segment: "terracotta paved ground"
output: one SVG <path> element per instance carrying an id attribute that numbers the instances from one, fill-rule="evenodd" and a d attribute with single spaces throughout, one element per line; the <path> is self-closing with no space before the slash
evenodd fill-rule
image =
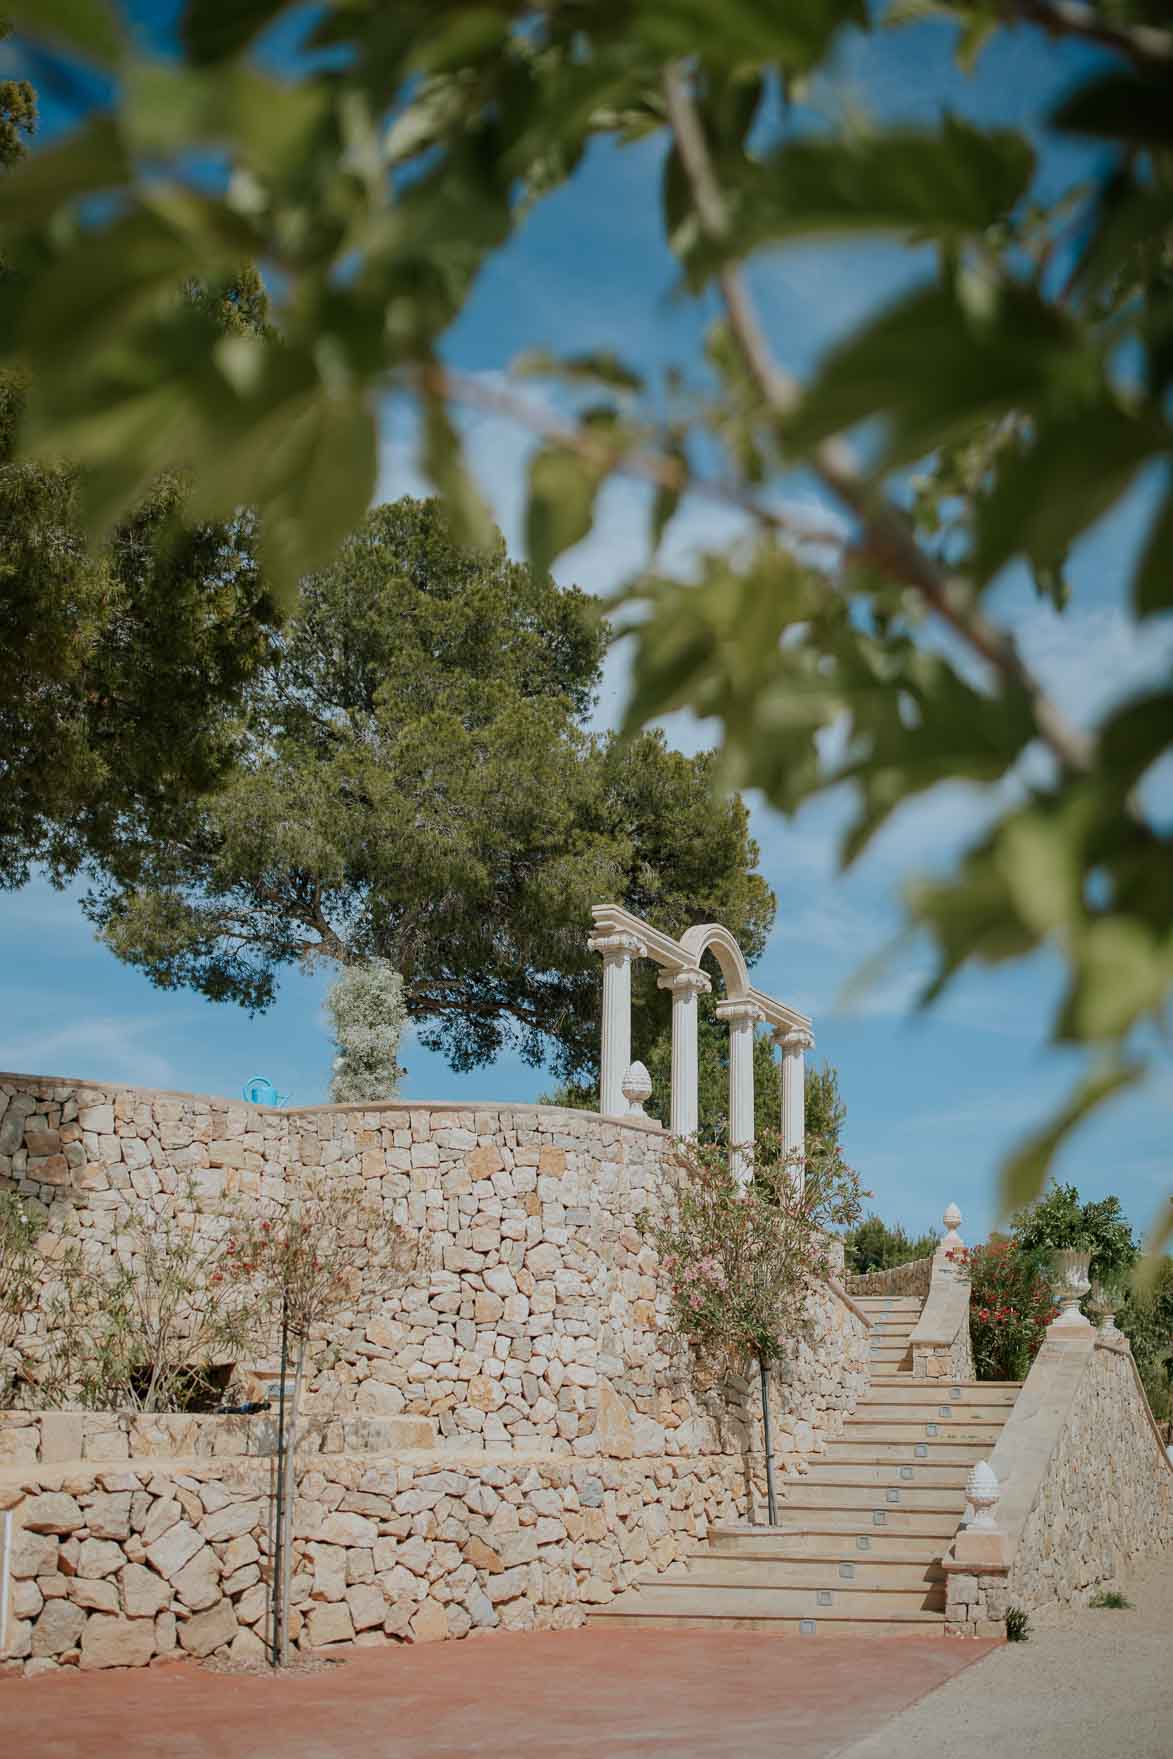
<path id="1" fill-rule="evenodd" d="M 999 1645 L 932 1638 L 797 1640 L 753 1632 L 599 1630 L 504 1635 L 436 1645 L 363 1650 L 329 1672 L 286 1679 L 208 1673 L 191 1664 L 140 1670 L 0 1681 L 0 1751 L 14 1759 L 382 1759 L 701 1759 L 827 1759 Z"/>

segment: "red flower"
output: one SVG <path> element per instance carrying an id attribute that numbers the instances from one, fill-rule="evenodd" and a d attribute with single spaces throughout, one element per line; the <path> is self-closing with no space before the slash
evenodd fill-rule
<path id="1" fill-rule="evenodd" d="M 988 1322 L 990 1318 L 990 1309 L 984 1308 L 979 1311 L 979 1319 L 984 1322 Z"/>

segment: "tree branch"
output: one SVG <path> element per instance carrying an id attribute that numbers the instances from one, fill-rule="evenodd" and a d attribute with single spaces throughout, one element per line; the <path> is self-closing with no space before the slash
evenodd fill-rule
<path id="1" fill-rule="evenodd" d="M 1081 772 L 1092 767 L 1093 741 L 1069 723 L 1021 659 L 1012 637 L 960 600 L 954 588 L 915 539 L 902 512 L 872 491 L 843 441 L 829 441 L 815 449 L 811 462 L 818 477 L 859 520 L 862 532 L 859 547 L 897 582 L 915 588 L 929 608 L 990 666 L 1027 695 L 1041 736 L 1065 769 Z M 716 242 L 725 239 L 728 227 L 727 208 L 713 169 L 700 118 L 681 63 L 669 67 L 664 80 L 668 118 L 704 232 Z M 738 267 L 728 264 L 719 271 L 718 281 L 733 334 L 747 367 L 772 414 L 784 418 L 793 412 L 801 389 L 775 362 Z"/>
<path id="2" fill-rule="evenodd" d="M 425 392 L 508 418 L 532 432 L 562 445 L 595 466 L 620 473 L 678 493 L 691 493 L 720 505 L 736 507 L 764 525 L 807 543 L 832 545 L 841 550 L 850 547 L 847 535 L 840 529 L 816 523 L 775 508 L 735 484 L 697 477 L 681 461 L 653 451 L 625 452 L 572 428 L 528 399 L 458 370 L 431 365 L 407 369 L 398 376 Z"/>
<path id="3" fill-rule="evenodd" d="M 1092 7 L 1073 0 L 1008 0 L 1003 10 L 1009 22 L 1022 21 L 1035 25 L 1055 37 L 1074 37 L 1116 50 L 1143 67 L 1173 61 L 1173 34 L 1158 27 L 1143 24 L 1127 25 L 1103 18 Z"/>

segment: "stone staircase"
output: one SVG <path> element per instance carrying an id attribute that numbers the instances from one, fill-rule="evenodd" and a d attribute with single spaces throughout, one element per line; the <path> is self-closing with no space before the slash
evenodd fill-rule
<path id="1" fill-rule="evenodd" d="M 636 1586 L 590 1615 L 593 1624 L 769 1629 L 783 1635 L 855 1635 L 944 1634 L 945 1579 L 941 1564 L 966 1509 L 965 1482 L 973 1463 L 990 1455 L 1019 1390 L 1020 1382 L 941 1382 L 913 1378 L 908 1340 L 925 1302 L 919 1297 L 855 1297 L 871 1323 L 872 1377 L 868 1393 L 804 1474 L 780 1483 L 784 1525 L 711 1530 L 707 1543 L 680 1566 Z"/>

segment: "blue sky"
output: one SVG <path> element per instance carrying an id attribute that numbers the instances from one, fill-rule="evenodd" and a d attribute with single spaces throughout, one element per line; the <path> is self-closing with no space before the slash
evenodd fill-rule
<path id="1" fill-rule="evenodd" d="M 844 804 L 821 802 L 790 823 L 751 801 L 764 872 L 780 897 L 777 925 L 754 981 L 814 1014 L 818 1056 L 837 1065 L 849 1110 L 847 1148 L 883 1214 L 921 1228 L 955 1200 L 966 1215 L 965 1237 L 978 1239 L 993 1221 L 993 1177 L 1001 1155 L 1060 1097 L 1075 1064 L 1045 1045 L 1046 1021 L 1058 991 L 1059 967 L 1050 959 L 961 980 L 929 1015 L 908 1017 L 922 967 L 914 951 L 854 1002 L 843 1000 L 848 979 L 894 932 L 901 882 L 945 863 L 982 822 L 980 796 L 955 787 L 896 817 L 856 872 L 838 876 L 833 853 Z M 289 974 L 271 1013 L 257 1019 L 186 993 L 160 993 L 95 943 L 74 897 L 37 882 L 0 900 L 0 1068 L 76 1075 L 232 1095 L 258 1070 L 301 1103 L 324 1099 L 330 1052 L 320 1008 L 325 979 Z M 659 148 L 594 151 L 576 180 L 533 213 L 514 245 L 489 270 L 448 342 L 448 358 L 467 372 L 496 375 L 526 346 L 571 351 L 607 345 L 646 368 L 692 355 L 709 312 L 672 299 L 673 266 L 656 233 Z M 1062 618 L 1040 605 L 1022 577 L 1007 578 L 994 601 L 1045 681 L 1075 719 L 1090 719 L 1112 698 L 1167 670 L 1173 644 L 1169 625 L 1137 636 L 1121 611 L 1119 582 L 1143 525 L 1148 498 L 1143 489 L 1091 533 L 1074 560 L 1074 605 Z M 948 28 L 929 22 L 912 30 L 851 41 L 817 103 L 831 115 L 843 104 L 928 120 L 945 103 L 984 122 L 1024 123 L 1086 66 L 1085 51 L 1053 50 L 1025 29 L 1003 38 L 970 82 L 952 68 Z M 804 245 L 756 266 L 753 285 L 779 357 L 800 375 L 857 319 L 923 271 L 919 258 L 897 246 Z M 1166 1064 L 1143 1093 L 1119 1101 L 1066 1149 L 1058 1170 L 1090 1197 L 1117 1191 L 1136 1224 L 1147 1221 L 1168 1185 L 1173 1081 Z M 623 483 L 606 492 L 596 533 L 558 563 L 559 578 L 609 593 L 642 561 L 647 505 L 639 488 Z M 459 1077 L 409 1039 L 405 1093 L 418 1098 L 533 1099 L 549 1079 L 512 1058 Z M 465 423 L 470 455 L 512 546 L 518 550 L 527 435 L 479 415 Z M 734 519 L 691 507 L 673 525 L 668 550 L 677 561 L 737 538 Z M 380 498 L 417 488 L 409 427 L 387 410 Z M 613 721 L 623 701 L 625 658 L 620 650 L 609 663 L 598 719 Z M 175 8 L 139 0 L 133 10 L 145 34 L 163 42 Z M 677 716 L 668 731 L 688 750 L 711 742 L 712 730 Z M 1052 187 L 1080 172 L 1078 156 L 1068 152 L 1043 167 Z M 62 118 L 46 103 L 49 128 Z"/>

